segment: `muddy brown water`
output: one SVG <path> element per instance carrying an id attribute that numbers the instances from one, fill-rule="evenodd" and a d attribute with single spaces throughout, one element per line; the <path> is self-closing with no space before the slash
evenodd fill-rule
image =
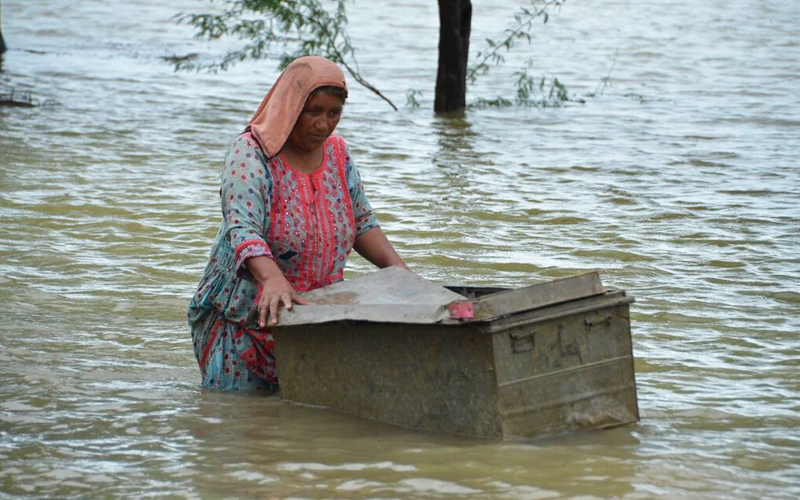
<path id="1" fill-rule="evenodd" d="M 487 442 L 413 432 L 273 399 L 201 391 L 185 317 L 186 304 L 202 271 L 219 218 L 217 173 L 227 144 L 247 120 L 276 74 L 273 62 L 240 64 L 225 74 L 175 74 L 162 58 L 196 52 L 204 59 L 221 54 L 231 42 L 199 43 L 169 19 L 178 11 L 208 8 L 202 1 L 3 0 L 3 33 L 10 50 L 3 59 L 0 84 L 56 104 L 34 108 L 0 109 L 0 498 L 295 498 L 704 499 L 794 499 L 800 497 L 800 177 L 798 165 L 800 118 L 800 2 L 771 0 L 570 1 L 546 26 L 535 29 L 534 46 L 509 55 L 509 67 L 490 73 L 471 88 L 469 100 L 513 95 L 511 62 L 534 56 L 534 74 L 555 76 L 588 102 L 555 108 L 476 108 L 459 117 L 436 117 L 430 112 L 435 75 L 437 18 L 435 2 L 351 3 L 351 31 L 365 77 L 402 105 L 407 88 L 422 90 L 422 108 L 395 111 L 355 84 L 339 132 L 347 139 L 383 227 L 415 271 L 441 284 L 516 286 L 591 269 L 599 270 L 606 284 L 635 294 L 632 322 L 642 422 L 635 426 L 518 443 Z M 506 26 L 517 4 L 475 1 L 473 49 Z M 368 264 L 354 257 L 347 275 L 368 272 Z"/>

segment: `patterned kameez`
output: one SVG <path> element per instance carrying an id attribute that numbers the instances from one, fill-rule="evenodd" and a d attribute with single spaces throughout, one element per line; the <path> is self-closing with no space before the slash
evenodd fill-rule
<path id="1" fill-rule="evenodd" d="M 278 380 L 272 334 L 266 329 L 246 328 L 247 317 L 257 306 L 261 291 L 245 264 L 249 257 L 264 256 L 273 259 L 295 291 L 302 292 L 326 286 L 342 279 L 345 263 L 357 237 L 378 225 L 344 140 L 333 134 L 323 146 L 323 161 L 318 169 L 309 174 L 295 170 L 278 155 L 268 160 L 250 132 L 238 136 L 227 152 L 222 175 L 221 202 L 223 220 L 211 251 L 210 258 L 188 312 L 195 354 L 201 370 L 203 387 L 223 389 L 277 389 Z"/>

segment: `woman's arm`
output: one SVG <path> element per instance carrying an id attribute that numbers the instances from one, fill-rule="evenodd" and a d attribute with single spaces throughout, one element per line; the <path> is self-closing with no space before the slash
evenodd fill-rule
<path id="1" fill-rule="evenodd" d="M 232 144 L 226 155 L 221 177 L 221 207 L 225 223 L 225 235 L 235 252 L 235 261 L 234 265 L 237 276 L 244 278 L 250 278 L 245 262 L 251 258 L 259 256 L 271 257 L 271 252 L 264 238 L 268 230 L 272 180 L 266 167 L 259 158 L 257 146 L 254 140 L 244 135 L 238 137 Z"/>
<path id="2" fill-rule="evenodd" d="M 405 263 L 388 240 L 379 226 L 374 226 L 359 236 L 355 241 L 354 249 L 363 257 L 378 267 L 383 268 L 395 265 L 408 269 Z"/>
<path id="3" fill-rule="evenodd" d="M 407 266 L 397 253 L 380 228 L 371 206 L 365 195 L 363 185 L 358 171 L 353 162 L 349 148 L 345 144 L 346 178 L 356 226 L 356 236 L 354 248 L 361 256 L 380 268 L 396 265 L 407 269 Z"/>

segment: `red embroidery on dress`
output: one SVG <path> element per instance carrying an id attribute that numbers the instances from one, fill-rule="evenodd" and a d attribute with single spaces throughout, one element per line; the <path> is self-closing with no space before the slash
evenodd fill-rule
<path id="1" fill-rule="evenodd" d="M 290 251 L 296 253 L 289 259 L 276 259 L 287 280 L 298 291 L 305 291 L 327 285 L 341 278 L 347 252 L 355 241 L 356 226 L 347 185 L 345 143 L 339 136 L 331 136 L 324 146 L 323 162 L 318 170 L 310 174 L 301 173 L 282 161 L 281 157 L 274 157 L 268 164 L 273 182 L 268 234 L 267 239 L 272 255 L 283 255 Z"/>
<path id="2" fill-rule="evenodd" d="M 222 323 L 222 320 L 217 320 L 213 325 L 211 331 L 211 335 L 202 353 L 201 358 L 199 364 L 202 367 L 206 366 L 207 360 L 212 347 L 215 345 L 216 338 Z"/>
<path id="3" fill-rule="evenodd" d="M 238 260 L 240 253 L 245 249 L 250 246 L 255 245 L 262 246 L 272 255 L 269 248 L 264 241 L 256 239 L 247 240 L 239 244 L 236 248 L 234 254 L 234 260 Z"/>

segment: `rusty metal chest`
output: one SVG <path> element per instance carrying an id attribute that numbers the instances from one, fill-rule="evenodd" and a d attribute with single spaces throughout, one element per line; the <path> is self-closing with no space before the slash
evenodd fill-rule
<path id="1" fill-rule="evenodd" d="M 604 428 L 639 420 L 632 353 L 629 308 L 633 298 L 618 290 L 606 290 L 595 272 L 511 290 L 475 287 L 441 287 L 400 268 L 390 268 L 305 294 L 315 305 L 295 307 L 293 312 L 285 312 L 274 334 L 282 398 L 296 402 L 323 406 L 364 417 L 419 430 L 498 439 L 525 438 L 577 428 Z"/>

